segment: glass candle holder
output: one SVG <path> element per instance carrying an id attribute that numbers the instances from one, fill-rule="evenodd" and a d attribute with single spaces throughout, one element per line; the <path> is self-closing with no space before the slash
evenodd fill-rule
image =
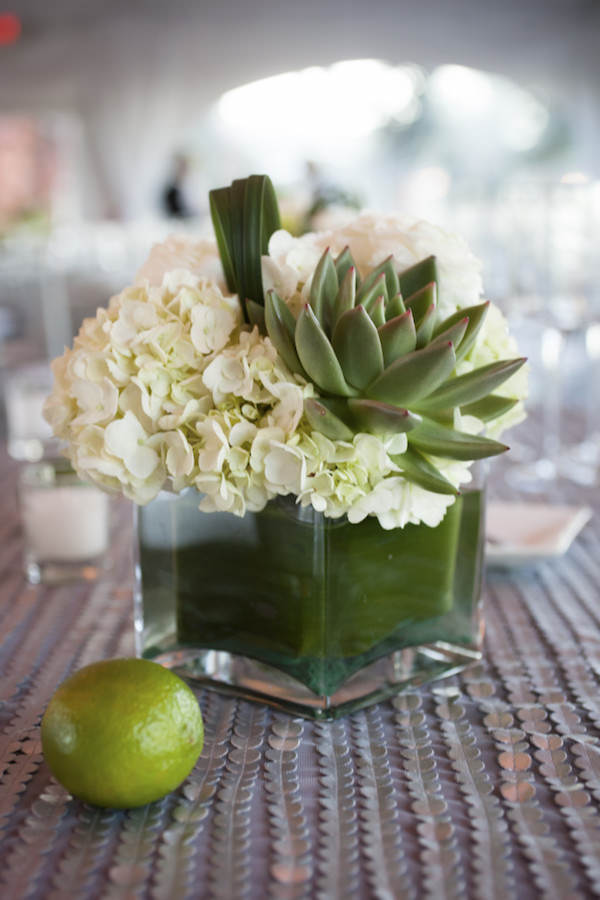
<path id="1" fill-rule="evenodd" d="M 332 718 L 376 702 L 412 684 L 452 674 L 480 657 L 482 633 L 480 597 L 483 541 L 483 492 L 472 488 L 456 499 L 437 528 L 413 524 L 386 532 L 374 517 L 352 525 L 345 518 L 330 520 L 311 508 L 301 508 L 292 496 L 272 500 L 263 511 L 239 518 L 229 513 L 204 513 L 198 510 L 200 496 L 193 489 L 178 495 L 164 493 L 138 512 L 139 555 L 136 621 L 138 653 L 176 669 L 179 673 L 223 691 L 259 700 L 309 717 Z"/>
<path id="2" fill-rule="evenodd" d="M 18 460 L 38 461 L 44 457 L 58 455 L 58 441 L 53 435 L 50 426 L 45 420 L 42 413 L 44 403 L 52 388 L 52 375 L 48 364 L 39 363 L 17 369 L 11 372 L 7 376 L 4 388 L 4 396 L 6 411 L 9 455 Z"/>
<path id="3" fill-rule="evenodd" d="M 81 481 L 63 460 L 24 464 L 19 475 L 19 502 L 24 538 L 24 566 L 27 579 L 32 583 L 47 583 L 54 584 L 72 580 L 95 580 L 108 565 L 110 526 L 110 497 L 97 488 Z"/>

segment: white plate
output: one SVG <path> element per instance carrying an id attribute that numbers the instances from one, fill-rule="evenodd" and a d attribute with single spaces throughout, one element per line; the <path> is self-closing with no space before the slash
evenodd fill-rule
<path id="1" fill-rule="evenodd" d="M 592 510 L 587 507 L 578 507 L 537 503 L 490 502 L 487 507 L 486 522 L 486 560 L 489 565 L 506 566 L 524 565 L 559 557 L 566 553 L 573 541 L 592 516 Z"/>

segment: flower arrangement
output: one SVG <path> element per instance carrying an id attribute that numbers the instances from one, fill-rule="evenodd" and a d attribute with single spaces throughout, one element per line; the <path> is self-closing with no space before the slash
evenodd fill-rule
<path id="1" fill-rule="evenodd" d="M 507 449 L 497 439 L 505 429 L 522 419 L 527 377 L 501 312 L 483 298 L 479 263 L 462 240 L 427 223 L 397 216 L 361 214 L 346 227 L 295 238 L 280 229 L 277 202 L 269 179 L 254 175 L 210 194 L 216 241 L 171 238 L 153 249 L 134 282 L 83 324 L 72 348 L 53 363 L 55 385 L 44 412 L 78 475 L 145 505 L 164 489 L 196 488 L 203 511 L 259 512 L 276 496 L 294 495 L 299 505 L 354 524 L 374 515 L 385 530 L 420 523 L 436 527 L 470 476 L 471 462 Z"/>

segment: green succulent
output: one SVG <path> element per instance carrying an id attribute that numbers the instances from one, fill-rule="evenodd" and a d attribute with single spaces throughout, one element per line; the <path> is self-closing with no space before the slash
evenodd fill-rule
<path id="1" fill-rule="evenodd" d="M 244 236 L 244 222 L 275 222 L 276 216 L 247 211 L 261 191 L 250 179 L 220 191 L 212 208 L 217 238 L 230 288 L 238 293 L 249 320 L 267 333 L 288 368 L 314 384 L 320 396 L 305 400 L 305 415 L 312 428 L 333 440 L 351 440 L 358 431 L 375 434 L 407 433 L 408 451 L 392 457 L 406 478 L 433 492 L 455 494 L 457 490 L 439 471 L 429 457 L 463 460 L 482 459 L 509 449 L 503 443 L 455 430 L 455 410 L 489 421 L 507 412 L 518 401 L 492 393 L 526 361 L 521 358 L 495 362 L 457 376 L 456 366 L 472 349 L 490 304 L 473 305 L 442 319 L 438 310 L 438 280 L 435 256 L 427 257 L 398 275 L 391 256 L 361 279 L 348 247 L 335 260 L 328 248 L 323 254 L 312 277 L 309 300 L 295 319 L 285 301 L 274 291 L 269 291 L 263 301 L 259 254 L 253 257 L 249 249 L 253 242 Z M 240 200 L 236 228 L 218 230 L 217 223 L 227 219 L 218 209 L 224 203 L 231 223 L 231 201 L 237 195 Z M 271 205 L 274 194 L 263 188 L 262 194 Z"/>

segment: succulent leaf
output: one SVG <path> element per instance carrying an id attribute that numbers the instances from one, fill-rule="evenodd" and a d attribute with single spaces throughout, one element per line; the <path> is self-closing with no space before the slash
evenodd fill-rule
<path id="1" fill-rule="evenodd" d="M 436 317 L 436 308 L 434 304 L 431 304 L 420 321 L 416 323 L 417 348 L 419 349 L 425 346 L 429 343 L 433 329 Z"/>
<path id="2" fill-rule="evenodd" d="M 383 296 L 387 299 L 386 291 L 385 276 L 382 272 L 375 281 L 371 282 L 370 286 L 366 287 L 366 281 L 362 283 L 361 288 L 357 291 L 356 304 L 361 304 L 368 311 L 372 304 L 376 301 L 379 296 Z"/>
<path id="3" fill-rule="evenodd" d="M 407 269 L 399 274 L 400 290 L 403 297 L 410 297 L 427 285 L 434 281 L 437 287 L 438 281 L 437 264 L 435 256 L 430 256 Z"/>
<path id="4" fill-rule="evenodd" d="M 416 324 L 425 316 L 431 306 L 437 307 L 437 291 L 435 282 L 431 282 L 407 298 L 405 294 L 404 304 L 406 308 L 412 309 Z"/>
<path id="5" fill-rule="evenodd" d="M 409 406 L 432 392 L 448 378 L 455 365 L 455 357 L 452 345 L 449 341 L 447 344 L 424 348 L 401 357 L 385 369 L 383 373 L 367 388 L 366 393 L 369 398 L 402 406 Z"/>
<path id="6" fill-rule="evenodd" d="M 419 417 L 412 414 L 407 410 L 399 407 L 371 400 L 359 398 L 348 400 L 348 407 L 359 429 L 374 434 L 385 434 L 406 432 L 412 429 L 421 421 Z"/>
<path id="7" fill-rule="evenodd" d="M 347 384 L 342 369 L 332 346 L 323 329 L 319 323 L 310 305 L 306 304 L 299 316 L 296 324 L 295 337 L 297 353 L 301 363 L 311 380 L 327 393 L 346 397 L 355 396 L 357 392 Z"/>
<path id="8" fill-rule="evenodd" d="M 398 358 L 415 350 L 416 346 L 416 331 L 412 311 L 408 310 L 402 314 L 388 321 L 382 326 L 378 330 L 384 356 L 384 365 L 387 367 Z"/>
<path id="9" fill-rule="evenodd" d="M 333 348 L 340 362 L 345 379 L 355 388 L 362 389 L 372 382 L 383 370 L 384 363 L 382 350 L 377 329 L 361 304 L 345 313 L 337 322 L 332 339 Z"/>
<path id="10" fill-rule="evenodd" d="M 386 319 L 389 320 L 403 314 L 406 310 L 401 294 L 399 293 L 390 299 L 387 305 L 386 312 Z"/>
<path id="11" fill-rule="evenodd" d="M 347 270 L 339 289 L 338 294 L 336 299 L 334 319 L 336 323 L 344 313 L 354 308 L 356 297 L 356 268 L 352 266 Z"/>
<path id="12" fill-rule="evenodd" d="M 455 354 L 457 354 L 457 350 L 465 334 L 469 321 L 468 316 L 463 316 L 453 324 L 446 328 L 429 342 L 429 346 L 451 341 L 455 349 Z"/>
<path id="13" fill-rule="evenodd" d="M 338 291 L 338 278 L 332 256 L 328 247 L 322 255 L 313 275 L 310 291 L 310 304 L 313 309 L 318 320 L 327 330 L 330 326 L 333 307 Z"/>
<path id="14" fill-rule="evenodd" d="M 427 490 L 442 494 L 457 496 L 459 492 L 437 469 L 422 453 L 410 445 L 404 454 L 391 456 L 392 461 L 399 467 L 406 478 Z"/>
<path id="15" fill-rule="evenodd" d="M 269 291 L 266 296 L 265 303 L 265 322 L 268 335 L 280 356 L 291 371 L 306 376 L 297 354 L 294 337 L 296 323 L 287 305 L 274 291 Z"/>
<path id="16" fill-rule="evenodd" d="M 479 400 L 461 407 L 460 410 L 462 414 L 474 416 L 485 422 L 491 421 L 507 412 L 517 404 L 518 400 L 513 398 L 508 398 L 496 395 L 489 395 Z"/>
<path id="17" fill-rule="evenodd" d="M 349 269 L 352 268 L 357 272 L 357 268 L 350 251 L 349 247 L 345 247 L 335 260 L 335 267 L 339 284 L 341 285 Z"/>
<path id="18" fill-rule="evenodd" d="M 479 459 L 499 454 L 506 451 L 508 446 L 481 436 L 468 434 L 449 428 L 430 420 L 424 420 L 410 432 L 408 439 L 410 444 L 425 453 L 447 458 L 461 460 L 470 460 Z"/>
<path id="19" fill-rule="evenodd" d="M 376 328 L 385 325 L 385 299 L 383 295 L 379 296 L 371 307 L 369 311 L 369 315 Z"/>
<path id="20" fill-rule="evenodd" d="M 465 316 L 469 318 L 467 329 L 460 345 L 456 342 L 455 349 L 457 357 L 457 361 L 460 361 L 469 351 L 475 342 L 487 314 L 489 306 L 489 300 L 484 303 L 462 309 L 447 318 L 434 328 L 434 338 L 440 337 L 446 330 L 454 325 Z"/>
<path id="21" fill-rule="evenodd" d="M 400 292 L 399 279 L 394 264 L 394 260 L 393 255 L 390 255 L 380 264 L 373 269 L 365 279 L 364 284 L 369 289 L 383 274 L 385 278 L 385 293 L 386 299 L 390 299 Z"/>
<path id="22" fill-rule="evenodd" d="M 331 440 L 353 441 L 354 433 L 349 427 L 321 402 L 314 398 L 307 398 L 304 402 L 304 410 L 306 417 L 313 428 L 323 434 Z"/>
<path id="23" fill-rule="evenodd" d="M 462 406 L 479 400 L 497 388 L 525 363 L 524 357 L 511 360 L 505 360 L 492 363 L 450 380 L 438 388 L 428 396 L 420 400 L 417 405 L 419 410 L 442 409 L 452 406 Z"/>

